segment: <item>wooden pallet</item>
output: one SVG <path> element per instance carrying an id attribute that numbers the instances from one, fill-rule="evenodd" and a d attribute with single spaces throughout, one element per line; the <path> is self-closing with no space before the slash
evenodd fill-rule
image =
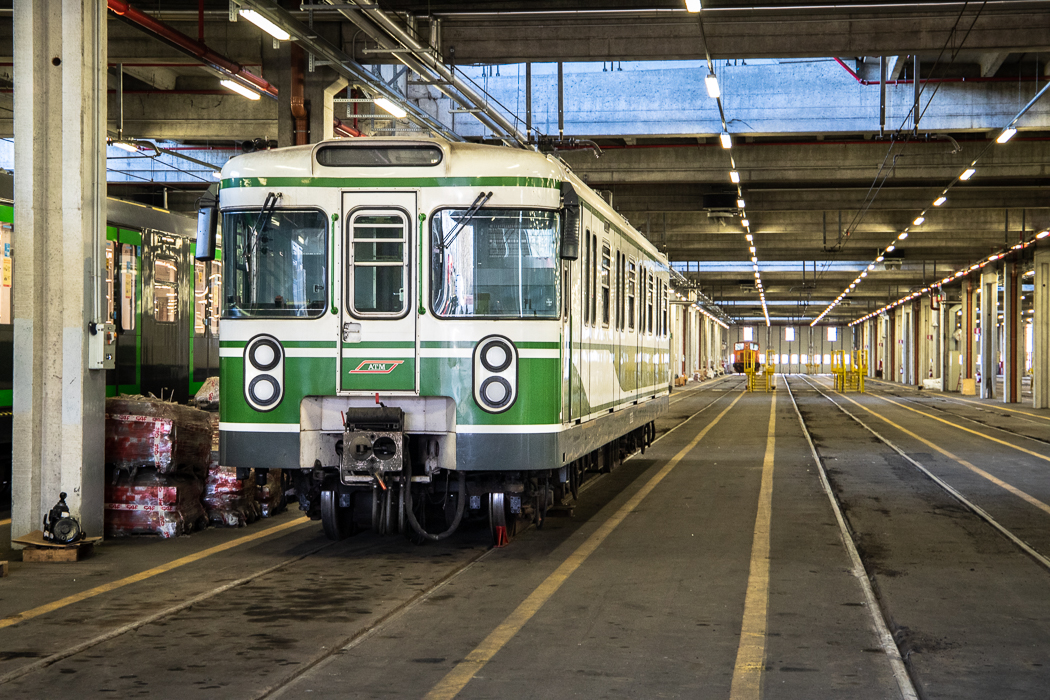
<path id="1" fill-rule="evenodd" d="M 93 553 L 94 544 L 102 539 L 101 537 L 86 538 L 76 543 L 66 545 L 54 543 L 44 539 L 42 531 L 38 530 L 23 537 L 13 538 L 11 542 L 25 545 L 23 552 L 23 562 L 29 563 L 52 562 L 75 562 L 88 557 Z"/>

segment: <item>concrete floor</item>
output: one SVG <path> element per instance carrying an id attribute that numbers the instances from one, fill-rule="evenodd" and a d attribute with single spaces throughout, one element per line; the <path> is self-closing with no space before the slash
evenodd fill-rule
<path id="1" fill-rule="evenodd" d="M 1050 553 L 1050 481 L 1050 412 L 872 384 L 867 395 L 832 395 L 824 377 L 781 377 L 776 394 L 742 394 L 740 378 L 731 377 L 676 391 L 654 447 L 587 485 L 572 517 L 549 518 L 543 530 L 528 529 L 502 550 L 489 550 L 487 527 L 468 528 L 450 542 L 414 546 L 400 538 L 364 534 L 334 545 L 295 512 L 240 530 L 210 530 L 173 541 L 119 540 L 103 544 L 92 559 L 75 564 L 13 565 L 11 577 L 0 581 L 0 693 L 5 697 L 260 697 L 659 698 L 899 698 L 910 680 L 922 698 L 1045 698 L 1050 682 L 1050 572 L 833 404 L 820 390 L 1042 553 Z M 868 607 L 791 397 L 798 405 L 878 596 L 878 610 Z M 875 614 L 888 621 L 909 676 L 899 681 L 876 631 Z M 762 493 L 772 497 L 765 527 Z M 751 553 L 768 540 L 768 557 Z M 772 410 L 775 416 L 774 441 L 767 434 Z M 741 663 L 756 649 L 759 663 Z"/>

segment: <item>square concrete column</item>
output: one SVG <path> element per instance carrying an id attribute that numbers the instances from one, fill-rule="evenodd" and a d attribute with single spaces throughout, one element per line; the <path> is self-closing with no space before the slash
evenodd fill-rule
<path id="1" fill-rule="evenodd" d="M 1034 256 L 1033 343 L 1033 359 L 1032 378 L 1033 404 L 1035 408 L 1050 408 L 1050 247 L 1041 242 L 1036 248 Z"/>
<path id="2" fill-rule="evenodd" d="M 963 367 L 962 379 L 968 379 L 974 378 L 974 368 L 975 364 L 974 353 L 974 341 L 975 293 L 972 276 L 967 276 L 963 296 L 963 334 L 961 340 L 963 357 L 962 361 Z"/>
<path id="3" fill-rule="evenodd" d="M 981 329 L 980 342 L 980 373 L 979 394 L 981 398 L 995 398 L 997 387 L 998 353 L 998 334 L 997 330 L 998 308 L 998 272 L 994 269 L 990 272 L 983 272 L 980 277 L 981 291 L 980 324 Z"/>
<path id="4" fill-rule="evenodd" d="M 65 490 L 71 513 L 91 536 L 103 535 L 105 371 L 88 369 L 89 324 L 104 319 L 105 155 L 107 36 L 106 4 L 93 0 L 15 1 L 13 9 L 15 174 L 14 248 L 13 461 L 12 536 L 22 536 L 40 527 L 42 518 Z"/>
<path id="5" fill-rule="evenodd" d="M 1004 289 L 1003 320 L 1004 333 L 1002 354 L 1004 367 L 1003 372 L 1004 378 L 1003 401 L 1007 403 L 1019 403 L 1021 396 L 1021 381 L 1024 370 L 1024 327 L 1021 306 L 1021 268 L 1016 262 L 1005 262 L 1003 270 L 1003 285 Z"/>

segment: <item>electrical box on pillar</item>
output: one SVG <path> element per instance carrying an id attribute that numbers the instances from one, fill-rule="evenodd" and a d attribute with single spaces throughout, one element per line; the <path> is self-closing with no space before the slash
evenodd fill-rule
<path id="1" fill-rule="evenodd" d="M 94 322 L 89 325 L 88 350 L 88 369 L 105 370 L 115 369 L 116 342 L 117 337 L 115 324 L 111 322 Z"/>

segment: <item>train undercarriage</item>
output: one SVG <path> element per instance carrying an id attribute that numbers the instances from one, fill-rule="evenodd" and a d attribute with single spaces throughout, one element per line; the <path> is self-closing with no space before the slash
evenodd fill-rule
<path id="1" fill-rule="evenodd" d="M 372 530 L 381 535 L 402 534 L 418 542 L 446 539 L 466 523 L 479 527 L 487 525 L 494 544 L 503 544 L 530 525 L 541 527 L 550 511 L 570 512 L 582 485 L 594 476 L 612 471 L 628 456 L 651 445 L 656 430 L 652 421 L 560 468 L 519 471 L 453 470 L 435 467 L 435 442 L 424 435 L 405 434 L 399 430 L 404 421 L 400 409 L 370 410 L 355 413 L 353 408 L 346 415 L 346 430 L 338 450 L 342 459 L 340 467 L 325 467 L 317 463 L 313 469 L 292 473 L 301 509 L 321 523 L 327 537 L 338 541 L 364 530 Z"/>

